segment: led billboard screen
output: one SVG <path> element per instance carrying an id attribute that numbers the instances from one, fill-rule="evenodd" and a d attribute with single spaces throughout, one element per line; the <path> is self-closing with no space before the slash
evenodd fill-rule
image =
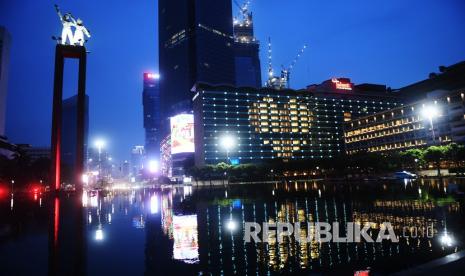
<path id="1" fill-rule="evenodd" d="M 186 153 L 191 153 L 195 151 L 194 140 L 194 118 L 192 114 L 182 114 L 171 117 L 171 154 Z"/>

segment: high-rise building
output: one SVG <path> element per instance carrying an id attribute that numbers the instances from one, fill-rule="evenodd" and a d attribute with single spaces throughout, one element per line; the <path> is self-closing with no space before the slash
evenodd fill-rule
<path id="1" fill-rule="evenodd" d="M 232 4 L 230 0 L 200 0 L 196 1 L 178 0 L 159 0 L 159 65 L 161 77 L 160 88 L 160 97 L 163 104 L 161 109 L 162 113 L 162 133 L 164 138 L 169 132 L 169 117 L 192 110 L 191 100 L 192 96 L 191 90 L 195 83 L 202 82 L 213 84 L 224 84 L 235 85 L 234 39 L 233 34 Z"/>
<path id="2" fill-rule="evenodd" d="M 11 37 L 7 30 L 2 26 L 0 26 L 0 136 L 5 136 L 6 108 L 6 103 L 8 84 L 8 73 L 10 49 Z"/>
<path id="3" fill-rule="evenodd" d="M 145 161 L 145 151 L 144 146 L 134 146 L 131 152 L 131 173 L 133 177 L 139 177 L 141 176 Z"/>
<path id="4" fill-rule="evenodd" d="M 253 87 L 257 88 L 261 87 L 261 68 L 259 56 L 259 43 L 254 36 L 253 21 L 252 13 L 248 9 L 249 2 L 247 1 L 241 8 L 239 18 L 235 18 L 233 26 L 234 28 L 234 34 L 235 42 L 234 46 L 235 54 L 236 82 L 236 87 Z"/>
<path id="5" fill-rule="evenodd" d="M 396 107 L 350 121 L 345 124 L 345 134 L 346 150 L 348 154 L 360 152 L 383 152 L 402 151 L 413 148 L 419 148 L 434 145 L 447 144 L 452 142 L 461 143 L 465 142 L 465 77 L 465 61 L 449 66 L 439 66 L 439 73 L 431 73 L 428 78 L 399 89 L 395 92 L 405 97 L 405 105 L 401 107 Z"/>
<path id="6" fill-rule="evenodd" d="M 160 154 L 160 110 L 160 91 L 159 80 L 160 78 L 158 74 L 144 73 L 143 78 L 143 109 L 144 117 L 145 139 L 145 147 L 146 153 L 150 159 L 159 160 Z"/>
<path id="7" fill-rule="evenodd" d="M 345 121 L 379 112 L 402 105 L 402 99 L 382 85 L 365 84 L 355 85 L 345 78 L 335 78 L 303 90 L 282 90 L 227 87 L 223 86 L 217 87 L 200 84 L 196 86 L 196 93 L 194 97 L 194 113 L 195 165 L 215 164 L 221 162 L 241 163 L 262 162 L 273 159 L 284 160 L 301 160 L 331 158 L 345 152 L 343 127 Z M 225 144 L 235 144 L 231 149 L 225 148 Z"/>
<path id="8" fill-rule="evenodd" d="M 69 170 L 70 176 L 71 176 L 74 169 L 76 159 L 77 135 L 77 114 L 78 110 L 77 106 L 78 102 L 78 96 L 76 95 L 63 100 L 62 109 L 62 118 L 61 151 L 61 157 L 62 165 L 65 169 L 65 171 Z M 85 101 L 84 128 L 84 160 L 88 159 L 87 158 L 88 132 L 89 124 L 89 114 L 88 110 L 89 102 L 89 98 L 86 94 Z"/>

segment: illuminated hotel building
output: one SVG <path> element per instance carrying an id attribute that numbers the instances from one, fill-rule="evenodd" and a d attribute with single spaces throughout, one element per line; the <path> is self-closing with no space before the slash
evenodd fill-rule
<path id="1" fill-rule="evenodd" d="M 213 164 L 227 161 L 227 153 L 220 145 L 221 138 L 226 135 L 233 136 L 237 144 L 234 149 L 228 153 L 230 160 L 234 159 L 240 163 L 261 162 L 274 159 L 288 160 L 293 159 L 310 159 L 329 158 L 344 152 L 343 133 L 343 127 L 344 121 L 401 106 L 401 100 L 381 85 L 364 84 L 360 85 L 353 85 L 350 80 L 341 78 L 328 80 L 319 85 L 313 85 L 303 90 L 275 90 L 267 88 L 258 89 L 248 88 L 238 88 L 200 84 L 195 87 L 194 105 L 195 145 L 196 165 Z"/>
<path id="2" fill-rule="evenodd" d="M 429 78 L 400 89 L 396 92 L 406 97 L 409 103 L 403 106 L 359 118 L 345 124 L 345 140 L 347 153 L 352 154 L 360 151 L 377 152 L 400 151 L 418 147 L 424 147 L 432 145 L 446 144 L 452 142 L 461 143 L 465 142 L 465 77 L 465 61 L 449 67 L 440 67 L 440 74 L 432 73 Z M 424 111 L 429 109 L 433 111 L 432 123 Z"/>
<path id="3" fill-rule="evenodd" d="M 411 148 L 428 146 L 429 145 L 465 141 L 465 100 L 464 96 L 465 90 L 453 91 L 455 92 L 441 91 L 432 92 L 426 100 L 421 101 L 411 104 L 354 120 L 350 122 L 346 123 L 345 134 L 345 140 L 347 149 L 347 153 L 351 154 L 359 151 L 378 152 L 383 152 L 397 150 L 405 150 Z M 424 112 L 428 108 L 436 108 L 438 113 L 434 119 L 432 125 L 429 119 L 425 117 Z"/>

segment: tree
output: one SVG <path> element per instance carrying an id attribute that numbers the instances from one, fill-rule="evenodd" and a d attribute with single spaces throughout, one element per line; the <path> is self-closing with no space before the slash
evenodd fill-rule
<path id="1" fill-rule="evenodd" d="M 409 167 L 414 167 L 416 171 L 418 168 L 418 164 L 422 164 L 424 160 L 423 159 L 423 153 L 424 153 L 422 149 L 410 149 L 400 153 L 401 161 L 404 166 Z"/>
<path id="2" fill-rule="evenodd" d="M 465 146 L 454 143 L 451 143 L 444 148 L 446 148 L 445 153 L 447 159 L 455 164 L 456 167 L 459 167 L 459 162 L 464 160 L 465 156 Z"/>
<path id="3" fill-rule="evenodd" d="M 440 167 L 441 161 L 445 156 L 446 151 L 446 147 L 444 146 L 429 146 L 424 152 L 423 157 L 425 161 L 434 163 L 437 169 L 437 175 L 440 176 Z"/>

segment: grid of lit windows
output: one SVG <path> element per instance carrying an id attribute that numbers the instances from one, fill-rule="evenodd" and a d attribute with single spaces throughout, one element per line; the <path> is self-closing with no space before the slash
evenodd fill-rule
<path id="1" fill-rule="evenodd" d="M 360 151 L 377 152 L 381 152 L 397 150 L 404 150 L 417 147 L 423 147 L 435 143 L 448 143 L 452 141 L 460 142 L 464 140 L 465 136 L 465 118 L 464 93 L 457 91 L 452 91 L 428 99 L 361 118 L 345 123 L 345 140 L 347 153 L 352 154 Z M 422 115 L 422 110 L 427 106 L 433 106 L 439 113 L 431 126 L 430 120 Z M 434 138 L 433 131 L 432 127 L 434 127 Z"/>
<path id="2" fill-rule="evenodd" d="M 342 95 L 331 93 L 317 95 L 306 90 L 281 90 L 222 87 L 198 87 L 194 99 L 194 115 L 196 119 L 195 128 L 196 144 L 196 155 L 201 155 L 204 163 L 212 164 L 236 158 L 241 163 L 253 162 L 274 159 L 306 159 L 329 158 L 344 152 L 343 127 L 344 122 L 347 118 L 358 117 L 382 111 L 400 105 L 399 101 L 391 97 L 387 100 L 373 97 L 346 94 Z M 227 152 L 221 147 L 220 138 L 225 135 L 233 136 L 236 142 L 234 149 Z"/>

